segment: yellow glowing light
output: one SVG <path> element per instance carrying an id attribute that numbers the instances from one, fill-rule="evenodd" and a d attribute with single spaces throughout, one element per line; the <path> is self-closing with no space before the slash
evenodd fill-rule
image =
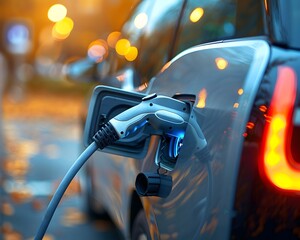
<path id="1" fill-rule="evenodd" d="M 148 21 L 148 17 L 146 13 L 141 13 L 139 14 L 135 17 L 134 24 L 136 28 L 141 29 L 145 27 L 147 25 Z"/>
<path id="2" fill-rule="evenodd" d="M 218 69 L 223 70 L 227 68 L 228 64 L 228 62 L 223 58 L 219 57 L 215 59 L 215 62 Z"/>
<path id="3" fill-rule="evenodd" d="M 107 43 L 103 40 L 99 39 L 95 41 L 94 41 L 89 45 L 88 50 L 88 56 L 96 62 L 101 62 L 108 54 L 108 48 Z"/>
<path id="4" fill-rule="evenodd" d="M 241 88 L 239 89 L 238 90 L 238 95 L 242 95 L 244 92 L 245 91 Z"/>
<path id="5" fill-rule="evenodd" d="M 233 108 L 238 108 L 239 107 L 239 103 L 234 103 Z"/>
<path id="6" fill-rule="evenodd" d="M 273 166 L 277 165 L 280 161 L 280 155 L 273 151 L 271 151 L 265 156 L 266 158 L 266 164 L 269 166 Z"/>
<path id="7" fill-rule="evenodd" d="M 198 102 L 196 106 L 198 108 L 204 108 L 206 104 L 207 92 L 205 88 L 203 89 L 199 92 L 198 97 L 199 98 Z"/>
<path id="8" fill-rule="evenodd" d="M 276 149 L 276 147 L 280 145 L 281 142 L 279 137 L 276 135 L 274 135 L 270 137 L 270 143 L 269 141 L 270 146 L 269 144 L 270 149 Z"/>
<path id="9" fill-rule="evenodd" d="M 273 118 L 271 125 L 271 129 L 276 133 L 277 133 L 281 130 L 285 128 L 286 122 L 283 116 L 277 115 Z"/>
<path id="10" fill-rule="evenodd" d="M 65 17 L 65 18 L 58 22 L 57 21 L 53 27 L 52 34 L 53 37 L 60 39 L 64 39 L 68 37 L 72 30 L 74 25 L 73 20 L 71 18 Z"/>
<path id="11" fill-rule="evenodd" d="M 126 60 L 129 61 L 133 61 L 137 58 L 138 54 L 138 49 L 136 47 L 132 46 L 130 47 L 129 48 L 128 52 L 125 56 Z"/>
<path id="12" fill-rule="evenodd" d="M 117 41 L 120 39 L 121 33 L 117 31 L 113 32 L 112 32 L 108 35 L 107 40 L 108 45 L 112 48 L 115 48 Z"/>
<path id="13" fill-rule="evenodd" d="M 285 121 L 283 116 L 275 115 L 272 119 L 269 130 L 268 141 L 266 147 L 267 147 L 267 151 L 265 153 L 265 158 L 266 164 L 267 166 L 272 167 L 280 163 L 281 158 L 282 150 L 281 148 L 284 143 L 284 131 L 282 131 L 285 127 Z"/>
<path id="14" fill-rule="evenodd" d="M 293 187 L 293 182 L 291 178 L 291 177 L 286 174 L 282 173 L 277 173 L 275 174 L 274 175 L 274 179 L 273 179 L 275 184 L 279 187 L 281 188 L 288 189 L 292 187 Z"/>
<path id="15" fill-rule="evenodd" d="M 55 4 L 49 8 L 48 13 L 48 19 L 53 22 L 57 22 L 60 21 L 66 17 L 67 13 L 67 9 L 64 5 L 60 4 Z"/>
<path id="16" fill-rule="evenodd" d="M 190 21 L 194 23 L 199 21 L 203 15 L 204 13 L 204 12 L 203 8 L 199 8 L 201 7 L 197 8 L 196 8 L 191 12 L 190 17 Z"/>
<path id="17" fill-rule="evenodd" d="M 116 50 L 119 55 L 123 55 L 124 56 L 128 53 L 130 48 L 130 44 L 129 40 L 125 39 L 121 39 L 117 41 L 116 46 Z"/>

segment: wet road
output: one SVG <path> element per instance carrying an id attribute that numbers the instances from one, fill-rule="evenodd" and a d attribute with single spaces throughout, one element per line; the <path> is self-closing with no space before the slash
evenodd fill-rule
<path id="1" fill-rule="evenodd" d="M 64 99 L 37 97 L 19 105 L 9 104 L 4 106 L 4 113 L 3 130 L 5 141 L 6 156 L 1 156 L 0 183 L 0 239 L 6 240 L 33 239 L 50 199 L 59 183 L 69 168 L 79 155 L 81 132 L 79 119 L 77 114 L 80 109 L 80 105 L 75 105 L 74 99 Z M 106 220 L 91 220 L 85 213 L 85 205 L 81 191 L 78 175 L 72 182 L 54 215 L 44 239 L 50 240 L 61 239 L 68 240 L 87 239 L 92 240 L 121 239 L 120 234 L 116 229 L 113 224 Z M 62 102 L 67 109 L 62 110 Z"/>

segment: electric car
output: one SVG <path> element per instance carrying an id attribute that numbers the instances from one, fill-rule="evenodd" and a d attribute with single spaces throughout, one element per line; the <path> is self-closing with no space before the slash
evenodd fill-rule
<path id="1" fill-rule="evenodd" d="M 110 54 L 106 62 L 108 68 L 101 81 L 114 87 L 97 87 L 91 97 L 96 105 L 89 108 L 85 130 L 86 144 L 89 144 L 89 134 L 92 128 L 98 128 L 117 115 L 145 101 L 152 107 L 157 96 L 166 97 L 179 104 L 173 107 L 177 111 L 187 111 L 180 104 L 185 104 L 189 110 L 186 129 L 175 132 L 179 128 L 176 122 L 170 125 L 173 131 L 171 137 L 157 127 L 156 131 L 148 130 L 146 124 L 139 122 L 131 135 L 94 154 L 86 164 L 85 190 L 90 211 L 101 216 L 108 214 L 127 239 L 300 239 L 300 81 L 300 33 L 298 25 L 300 18 L 300 1 L 296 0 L 146 0 L 139 3 L 122 29 L 122 37 L 139 50 L 137 58 L 130 62 L 117 54 Z M 144 24 L 136 26 L 136 19 L 143 16 Z M 152 183 L 151 175 L 158 177 Z"/>

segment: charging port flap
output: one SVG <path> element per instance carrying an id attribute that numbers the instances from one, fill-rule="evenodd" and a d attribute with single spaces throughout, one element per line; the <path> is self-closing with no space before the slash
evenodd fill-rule
<path id="1" fill-rule="evenodd" d="M 90 101 L 88 113 L 85 126 L 84 135 L 84 144 L 87 146 L 93 142 L 93 136 L 101 127 L 104 124 L 117 115 L 126 110 L 138 104 L 142 101 L 142 98 L 146 96 L 145 94 L 133 92 L 129 92 L 121 89 L 100 85 L 95 88 Z M 135 140 L 134 134 L 132 137 L 119 140 L 101 151 L 134 158 L 143 158 L 146 153 L 148 147 L 149 141 L 146 136 L 142 138 L 140 134 Z"/>

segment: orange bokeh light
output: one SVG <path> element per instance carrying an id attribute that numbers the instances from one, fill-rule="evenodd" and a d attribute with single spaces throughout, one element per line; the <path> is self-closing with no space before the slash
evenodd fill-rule
<path id="1" fill-rule="evenodd" d="M 219 70 L 223 70 L 227 68 L 228 65 L 228 61 L 223 58 L 219 57 L 215 59 L 215 61 L 216 65 Z"/>
<path id="2" fill-rule="evenodd" d="M 196 107 L 199 108 L 204 108 L 206 104 L 207 92 L 205 88 L 204 88 L 199 92 L 198 97 L 198 101 Z"/>
<path id="3" fill-rule="evenodd" d="M 238 90 L 238 95 L 242 95 L 244 92 L 245 91 L 241 88 L 239 89 Z"/>
<path id="4" fill-rule="evenodd" d="M 115 32 L 112 32 L 108 35 L 107 40 L 108 45 L 112 48 L 115 48 L 117 41 L 120 39 L 121 33 L 117 31 L 113 31 Z"/>

